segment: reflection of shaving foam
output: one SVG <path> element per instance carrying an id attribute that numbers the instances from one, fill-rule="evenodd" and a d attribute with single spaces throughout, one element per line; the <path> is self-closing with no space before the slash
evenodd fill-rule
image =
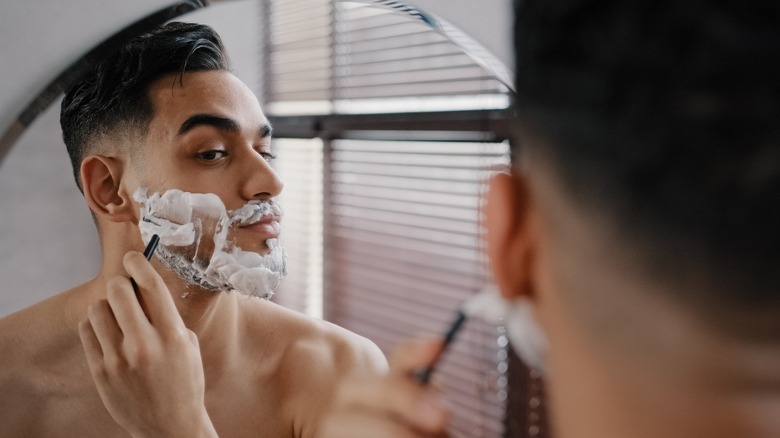
<path id="1" fill-rule="evenodd" d="M 282 211 L 274 201 L 251 201 L 237 210 L 227 211 L 219 197 L 213 194 L 194 194 L 174 189 L 148 196 L 146 188 L 139 188 L 134 194 L 134 199 L 142 205 L 139 227 L 144 242 L 148 242 L 153 233 L 160 235 L 160 246 L 156 254 L 157 258 L 170 269 L 189 282 L 210 290 L 235 290 L 247 295 L 269 299 L 286 273 L 285 252 L 276 239 L 268 239 L 266 243 L 271 251 L 265 255 L 244 251 L 227 240 L 228 231 L 232 225 L 245 225 L 254 223 L 268 216 L 282 217 Z M 198 256 L 204 238 L 213 237 L 213 251 L 207 256 Z"/>
<path id="2" fill-rule="evenodd" d="M 471 297 L 462 304 L 461 310 L 466 316 L 475 317 L 489 323 L 497 325 L 503 324 L 507 311 L 507 302 L 502 298 L 500 294 L 495 288 L 491 287 L 486 289 L 479 293 Z"/>
<path id="3" fill-rule="evenodd" d="M 506 328 L 508 338 L 514 349 L 525 363 L 537 371 L 544 372 L 546 367 L 547 338 L 540 326 L 534 318 L 531 301 L 526 297 L 517 297 L 509 301 L 505 300 L 495 286 L 491 286 L 464 302 L 460 311 L 468 317 L 473 317 L 494 325 L 502 325 Z"/>

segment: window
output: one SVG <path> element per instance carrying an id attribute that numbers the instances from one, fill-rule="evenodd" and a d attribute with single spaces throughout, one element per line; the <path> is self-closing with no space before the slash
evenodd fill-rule
<path id="1" fill-rule="evenodd" d="M 486 285 L 487 271 L 481 248 L 479 202 L 483 184 L 496 164 L 508 162 L 506 122 L 509 97 L 501 67 L 482 57 L 479 47 L 445 23 L 394 1 L 264 0 L 262 12 L 265 33 L 263 101 L 274 128 L 279 171 L 287 183 L 281 200 L 287 211 L 283 240 L 289 251 L 289 276 L 275 300 L 315 316 L 320 307 L 324 318 L 371 339 L 387 353 L 398 340 L 423 333 L 438 334 L 446 328 L 460 303 Z M 505 435 L 503 412 L 507 394 L 508 355 L 506 338 L 498 328 L 469 320 L 437 370 L 454 410 L 451 434 L 455 437 L 500 437 Z"/>
<path id="2" fill-rule="evenodd" d="M 323 166 L 322 143 L 321 139 L 275 139 L 274 144 L 278 163 L 277 170 L 286 185 L 279 202 L 285 212 L 283 220 L 285 232 L 279 238 L 286 250 L 288 258 L 288 277 L 282 282 L 274 300 L 281 304 L 317 318 L 323 318 L 323 283 L 323 245 Z"/>

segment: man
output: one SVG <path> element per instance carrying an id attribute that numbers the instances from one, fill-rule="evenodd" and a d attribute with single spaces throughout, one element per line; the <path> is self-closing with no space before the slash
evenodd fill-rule
<path id="1" fill-rule="evenodd" d="M 221 41 L 210 27 L 175 22 L 130 41 L 120 52 L 99 65 L 66 94 L 62 108 L 63 136 L 72 160 L 76 180 L 96 221 L 103 254 L 101 272 L 92 280 L 0 321 L 0 437 L 107 437 L 141 433 L 120 417 L 112 418 L 112 403 L 100 399 L 112 395 L 94 385 L 106 376 L 160 367 L 159 381 L 183 386 L 195 383 L 202 390 L 189 400 L 198 412 L 186 418 L 177 415 L 175 405 L 150 388 L 137 385 L 129 389 L 136 395 L 146 394 L 143 405 L 183 436 L 204 425 L 208 431 L 226 436 L 313 437 L 337 382 L 346 375 L 381 372 L 387 364 L 374 344 L 331 324 L 314 320 L 261 299 L 248 297 L 172 268 L 176 258 L 159 256 L 149 263 L 139 253 L 144 247 L 139 230 L 143 204 L 136 202 L 139 193 L 173 193 L 174 189 L 194 194 L 214 194 L 229 213 L 247 206 L 271 205 L 283 185 L 270 165 L 270 127 L 253 93 L 231 73 Z M 227 237 L 232 247 L 261 259 L 279 232 L 276 216 L 262 216 L 249 221 L 230 221 Z M 189 352 L 186 360 L 160 362 L 160 352 Z M 160 254 L 175 254 L 178 248 L 161 246 Z M 213 238 L 204 227 L 198 244 Z M 145 431 L 175 436 L 160 428 Z"/>
<path id="2" fill-rule="evenodd" d="M 565 438 L 627 437 L 638 438 L 743 437 L 774 438 L 780 436 L 780 232 L 780 62 L 780 8 L 773 2 L 729 1 L 522 0 L 516 7 L 517 113 L 516 130 L 523 142 L 523 160 L 492 179 L 485 209 L 488 253 L 496 285 L 511 305 L 506 326 L 536 327 L 542 336 L 531 336 L 532 329 L 510 337 L 547 376 L 554 437 Z M 430 364 L 441 348 L 438 342 L 404 343 L 390 360 L 390 373 L 379 377 L 356 377 L 343 384 L 318 437 L 424 437 L 446 430 L 447 411 L 437 393 L 415 383 L 410 372 Z M 143 399 L 117 385 L 103 382 L 126 418 Z M 186 402 L 189 391 L 198 393 L 197 380 L 185 388 L 158 384 L 156 394 L 181 400 L 176 406 L 198 412 Z M 149 381 L 139 372 L 120 382 L 138 384 Z M 170 357 L 197 367 L 175 350 Z"/>

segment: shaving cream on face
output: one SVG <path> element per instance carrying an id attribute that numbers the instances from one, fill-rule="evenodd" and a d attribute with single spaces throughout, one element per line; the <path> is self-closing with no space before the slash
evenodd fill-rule
<path id="1" fill-rule="evenodd" d="M 252 224 L 270 215 L 279 217 L 283 214 L 280 207 L 273 201 L 251 201 L 237 210 L 228 211 L 219 197 L 214 194 L 196 194 L 174 189 L 149 195 L 147 188 L 139 188 L 134 194 L 134 200 L 142 205 L 139 226 L 144 242 L 148 242 L 153 233 L 160 235 L 160 246 L 155 255 L 165 266 L 187 281 L 208 290 L 235 290 L 247 295 L 269 299 L 286 273 L 286 260 L 284 250 L 279 244 L 277 239 L 269 239 L 265 242 L 271 251 L 265 255 L 242 250 L 239 246 L 228 240 L 228 232 L 231 226 Z"/>

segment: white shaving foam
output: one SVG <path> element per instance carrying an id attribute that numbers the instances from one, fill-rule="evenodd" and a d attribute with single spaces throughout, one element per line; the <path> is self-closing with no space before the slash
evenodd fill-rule
<path id="1" fill-rule="evenodd" d="M 530 300 L 524 297 L 515 298 L 510 301 L 505 300 L 495 286 L 489 286 L 462 304 L 461 310 L 467 317 L 474 317 L 490 324 L 505 326 L 508 338 L 514 349 L 525 363 L 532 368 L 543 373 L 546 369 L 546 358 L 548 346 L 547 338 L 539 324 L 535 321 Z"/>
<path id="2" fill-rule="evenodd" d="M 503 299 L 498 291 L 494 288 L 486 288 L 486 289 L 471 297 L 462 304 L 461 310 L 467 317 L 475 317 L 491 324 L 498 325 L 503 325 L 507 312 L 507 302 Z"/>
<path id="3" fill-rule="evenodd" d="M 284 250 L 275 238 L 266 240 L 270 253 L 262 255 L 244 250 L 227 240 L 228 230 L 235 225 L 249 225 L 269 216 L 281 217 L 284 213 L 275 201 L 251 201 L 237 210 L 228 211 L 218 196 L 214 194 L 196 194 L 174 189 L 149 195 L 147 188 L 139 188 L 133 195 L 135 201 L 142 205 L 139 226 L 143 240 L 146 244 L 154 233 L 160 237 L 160 245 L 155 255 L 166 266 L 187 281 L 209 290 L 235 290 L 241 293 L 266 299 L 270 298 L 286 273 L 286 258 Z M 198 259 L 197 253 L 204 238 L 212 238 L 215 246 L 209 260 Z"/>

